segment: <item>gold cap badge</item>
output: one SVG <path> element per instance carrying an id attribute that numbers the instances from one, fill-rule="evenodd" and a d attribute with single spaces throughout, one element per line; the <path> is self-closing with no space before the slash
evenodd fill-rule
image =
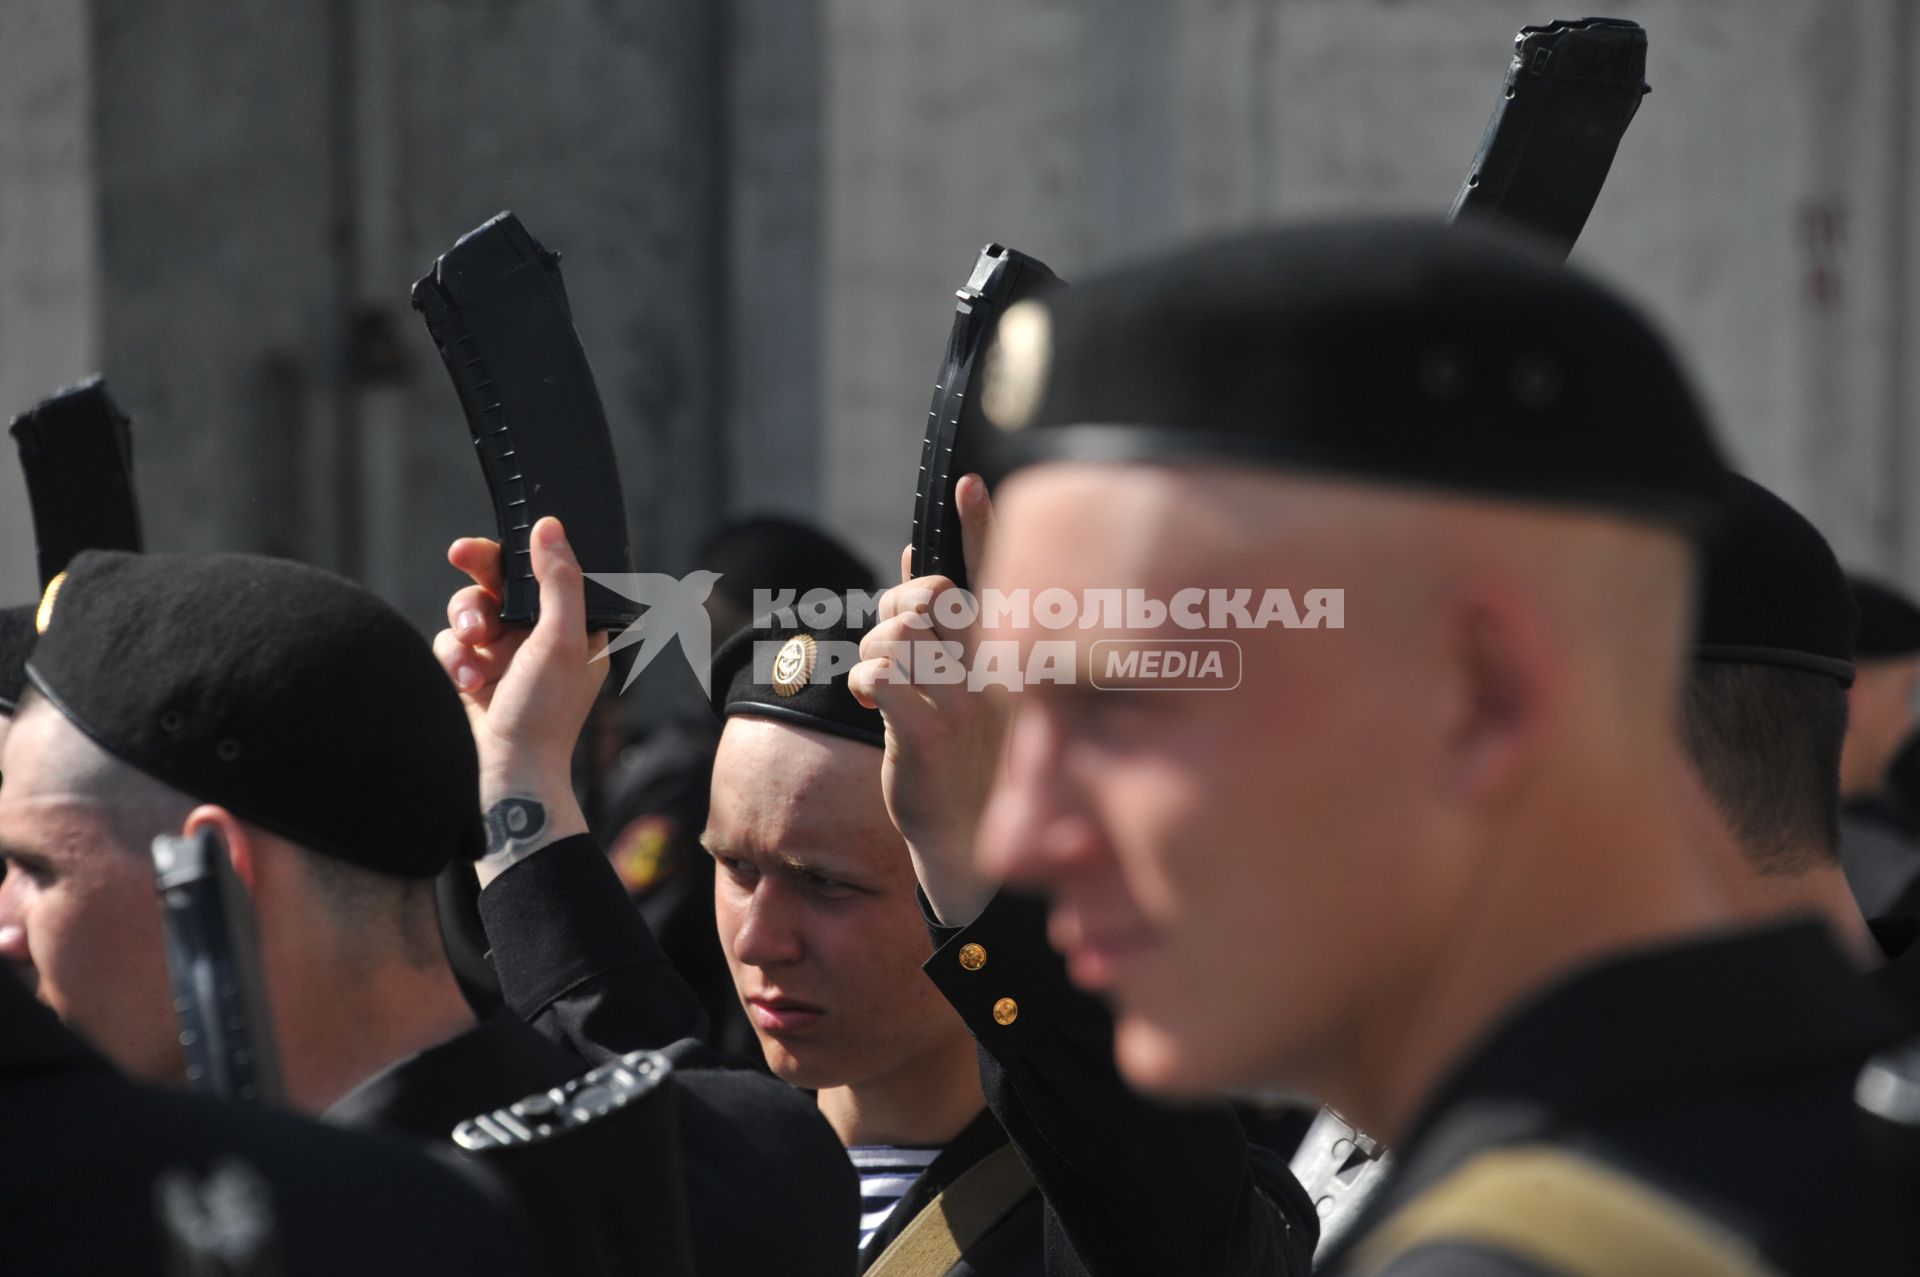
<path id="1" fill-rule="evenodd" d="M 799 634 L 789 639 L 778 652 L 772 666 L 772 684 L 777 695 L 787 698 L 797 694 L 811 679 L 817 661 L 817 643 L 811 635 Z"/>
<path id="2" fill-rule="evenodd" d="M 36 613 L 35 626 L 37 634 L 45 634 L 48 630 L 56 599 L 67 577 L 67 573 L 63 571 L 56 575 L 48 582 Z"/>
<path id="3" fill-rule="evenodd" d="M 986 363 L 981 405 L 988 418 L 1003 431 L 1018 431 L 1029 425 L 1040 407 L 1049 374 L 1051 358 L 1051 318 L 1044 304 L 1035 300 L 1023 300 L 1007 310 L 1000 319 Z"/>

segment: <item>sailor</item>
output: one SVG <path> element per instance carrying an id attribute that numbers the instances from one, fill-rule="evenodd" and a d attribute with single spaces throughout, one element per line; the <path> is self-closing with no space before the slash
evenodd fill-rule
<path id="1" fill-rule="evenodd" d="M 999 528 L 981 581 L 1003 592 L 1130 590 L 1165 601 L 1183 590 L 1340 590 L 1342 623 L 1078 628 L 1002 625 L 1023 656 L 1041 641 L 1069 641 L 1082 671 L 1114 644 L 1233 640 L 1242 657 L 1232 690 L 1170 691 L 1143 677 L 1028 683 L 977 842 L 980 870 L 1051 894 L 1050 933 L 1077 983 L 1115 999 L 1118 1066 L 1135 1085 L 1174 1097 L 1271 1084 L 1317 1096 L 1396 1151 L 1400 1168 L 1326 1264 L 1341 1274 L 1907 1272 L 1881 1184 L 1871 1176 L 1849 1114 L 1860 1063 L 1905 1028 L 1817 923 L 1745 929 L 1677 817 L 1678 715 L 1702 531 L 1728 504 L 1724 469 L 1700 408 L 1662 339 L 1613 292 L 1525 246 L 1455 227 L 1388 221 L 1310 225 L 1220 241 L 1118 272 L 1004 319 L 983 394 L 1001 430 Z"/>

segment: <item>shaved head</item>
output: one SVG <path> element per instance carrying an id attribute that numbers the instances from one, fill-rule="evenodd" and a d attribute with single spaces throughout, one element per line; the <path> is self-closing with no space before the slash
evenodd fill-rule
<path id="1" fill-rule="evenodd" d="M 105 751 L 71 723 L 37 691 L 26 692 L 15 722 L 19 730 L 33 737 L 36 770 L 49 787 L 98 809 L 106 818 L 119 846 L 145 856 L 156 833 L 178 833 L 198 801 L 151 777 Z"/>

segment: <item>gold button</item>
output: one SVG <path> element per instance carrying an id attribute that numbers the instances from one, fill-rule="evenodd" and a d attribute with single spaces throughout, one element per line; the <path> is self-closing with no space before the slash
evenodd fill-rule
<path id="1" fill-rule="evenodd" d="M 1018 1004 L 1013 998 L 1003 997 L 996 1002 L 993 1009 L 993 1016 L 996 1022 L 1003 1026 L 1011 1025 L 1017 1019 L 1019 1012 Z"/>
<path id="2" fill-rule="evenodd" d="M 961 948 L 958 955 L 959 964 L 967 971 L 978 971 L 986 964 L 987 954 L 984 947 L 976 943 L 968 943 Z"/>

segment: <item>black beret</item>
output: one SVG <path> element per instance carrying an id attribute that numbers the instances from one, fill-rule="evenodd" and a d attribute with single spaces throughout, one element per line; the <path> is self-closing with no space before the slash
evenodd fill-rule
<path id="1" fill-rule="evenodd" d="M 1846 578 L 1828 542 L 1816 528 L 1782 499 L 1751 479 L 1732 474 L 1730 513 L 1708 544 L 1703 595 L 1694 648 L 1695 659 L 1779 666 L 1828 674 L 1849 686 L 1854 679 L 1853 646 L 1858 617 Z"/>
<path id="2" fill-rule="evenodd" d="M 425 878 L 484 851 L 475 746 L 457 695 L 420 634 L 378 597 L 343 577 L 290 561 L 242 555 L 161 556 L 87 550 L 50 584 L 41 612 L 42 629 L 27 666 L 32 683 L 103 749 L 153 778 L 310 848 L 394 877 Z"/>
<path id="3" fill-rule="evenodd" d="M 33 645 L 35 635 L 34 622 L 36 608 L 31 605 L 0 609 L 0 714 L 10 715 L 15 711 L 26 684 L 26 662 Z"/>
<path id="4" fill-rule="evenodd" d="M 988 469 L 996 476 L 1041 460 L 1237 461 L 1597 507 L 1683 523 L 1705 523 L 1719 515 L 1723 466 L 1700 406 L 1668 347 L 1631 305 L 1513 233 L 1415 220 L 1354 220 L 1269 231 L 1211 242 L 1012 308 L 1002 317 L 983 384 L 982 407 L 1000 429 Z"/>
<path id="5" fill-rule="evenodd" d="M 879 712 L 861 705 L 848 688 L 847 675 L 867 627 L 847 624 L 853 609 L 844 607 L 836 624 L 822 627 L 780 623 L 780 617 L 768 618 L 768 624 L 749 626 L 728 638 L 714 654 L 710 684 L 713 709 L 723 718 L 741 714 L 769 718 L 883 747 L 885 725 Z"/>
<path id="6" fill-rule="evenodd" d="M 1861 659 L 1894 658 L 1920 654 L 1920 610 L 1905 593 L 1884 583 L 1855 574 L 1848 579 L 1858 608 L 1860 621 L 1855 643 L 1856 656 Z"/>

